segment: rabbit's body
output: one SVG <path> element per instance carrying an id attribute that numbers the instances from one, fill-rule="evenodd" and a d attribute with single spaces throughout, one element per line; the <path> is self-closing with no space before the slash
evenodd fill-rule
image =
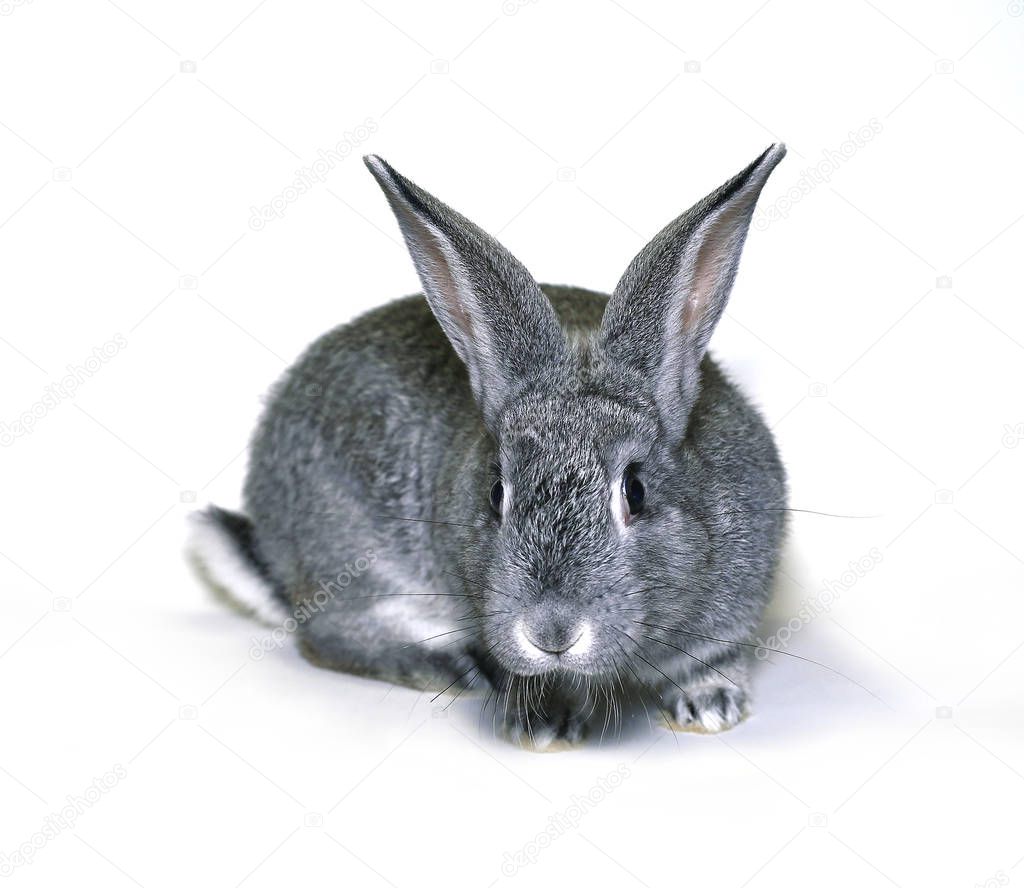
<path id="1" fill-rule="evenodd" d="M 745 647 L 767 601 L 784 525 L 785 477 L 770 432 L 755 410 L 700 348 L 676 356 L 679 391 L 660 391 L 644 361 L 669 359 L 647 353 L 653 331 L 628 343 L 640 321 L 629 315 L 619 290 L 648 287 L 661 271 L 655 263 L 632 267 L 612 297 L 562 286 L 537 287 L 533 299 L 530 340 L 506 343 L 499 360 L 491 350 L 506 331 L 491 318 L 437 306 L 436 262 L 451 262 L 455 246 L 428 256 L 395 201 L 404 200 L 444 231 L 459 224 L 463 258 L 486 236 L 459 217 L 444 219 L 430 197 L 399 178 L 391 198 L 425 281 L 428 295 L 397 300 L 338 328 L 316 341 L 274 389 L 254 438 L 244 499 L 247 519 L 214 509 L 205 523 L 265 587 L 280 620 L 294 613 L 302 651 L 319 665 L 421 688 L 490 687 L 501 697 L 508 734 L 542 745 L 554 739 L 579 739 L 600 700 L 613 710 L 630 702 L 662 708 L 679 726 L 710 731 L 731 726 L 746 712 Z M 511 257 L 495 253 L 483 266 L 500 278 L 499 294 L 526 288 Z M 475 277 L 475 293 L 489 285 Z"/>

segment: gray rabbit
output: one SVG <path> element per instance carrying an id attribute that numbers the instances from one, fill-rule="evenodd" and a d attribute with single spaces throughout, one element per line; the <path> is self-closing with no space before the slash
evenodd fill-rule
<path id="1" fill-rule="evenodd" d="M 725 306 L 757 198 L 786 149 L 779 143 L 662 230 L 632 261 L 611 296 L 569 287 L 538 285 L 519 262 L 487 233 L 373 156 L 365 159 L 396 215 L 425 292 L 380 307 L 318 339 L 275 387 L 252 441 L 243 516 L 212 507 L 196 517 L 193 553 L 209 580 L 266 622 L 293 620 L 303 654 L 316 665 L 437 692 L 482 688 L 493 693 L 495 718 L 509 739 L 537 749 L 577 741 L 627 706 L 656 711 L 674 728 L 714 732 L 734 726 L 748 713 L 748 641 L 767 602 L 784 528 L 786 480 L 771 434 L 760 416 L 705 352 Z"/>

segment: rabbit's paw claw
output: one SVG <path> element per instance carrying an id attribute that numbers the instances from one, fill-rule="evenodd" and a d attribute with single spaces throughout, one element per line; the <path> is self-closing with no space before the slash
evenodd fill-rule
<path id="1" fill-rule="evenodd" d="M 676 688 L 665 695 L 663 704 L 673 730 L 701 733 L 717 733 L 734 727 L 748 715 L 747 695 L 743 689 L 730 684 L 703 684 L 688 689 L 683 693 Z"/>
<path id="2" fill-rule="evenodd" d="M 526 750 L 536 752 L 553 752 L 569 750 L 580 744 L 585 737 L 586 729 L 585 719 L 579 714 L 565 708 L 546 713 L 530 712 L 528 716 L 524 712 L 510 713 L 502 725 L 501 730 L 506 739 Z"/>

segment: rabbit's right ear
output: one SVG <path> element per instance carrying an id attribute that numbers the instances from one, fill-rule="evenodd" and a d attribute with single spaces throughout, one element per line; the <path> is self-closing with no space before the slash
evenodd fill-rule
<path id="1" fill-rule="evenodd" d="M 604 354 L 639 379 L 656 404 L 669 434 L 679 438 L 685 433 L 688 412 L 696 397 L 700 376 L 700 364 L 713 331 L 725 308 L 757 199 L 770 173 L 785 155 L 785 145 L 775 143 L 746 168 L 669 224 L 634 258 L 613 292 L 602 320 L 600 339 Z"/>
<path id="2" fill-rule="evenodd" d="M 379 156 L 371 155 L 363 159 L 384 192 L 396 216 L 420 278 L 429 305 L 460 358 L 468 368 L 471 387 L 488 425 L 492 427 L 503 404 L 526 382 L 550 371 L 562 361 L 567 351 L 565 334 L 551 305 L 525 267 L 491 236 L 400 174 Z"/>

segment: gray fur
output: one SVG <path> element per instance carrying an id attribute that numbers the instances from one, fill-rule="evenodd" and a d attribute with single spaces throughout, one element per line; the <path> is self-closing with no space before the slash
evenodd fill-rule
<path id="1" fill-rule="evenodd" d="M 312 604 L 313 617 L 300 623 L 301 650 L 318 665 L 422 688 L 490 687 L 507 736 L 537 745 L 581 739 L 601 715 L 631 704 L 659 709 L 678 727 L 714 731 L 735 724 L 747 711 L 747 666 L 742 647 L 723 642 L 749 640 L 768 598 L 784 526 L 785 476 L 770 433 L 760 416 L 706 354 L 707 340 L 725 305 L 757 195 L 785 148 L 774 145 L 752 165 L 663 230 L 631 264 L 611 297 L 571 287 L 538 286 L 520 264 L 491 238 L 376 158 L 366 160 L 395 211 L 427 293 L 381 306 L 317 340 L 275 387 L 253 440 L 244 504 L 251 526 L 243 535 L 269 585 L 296 607 Z M 623 471 L 633 464 L 646 490 L 645 509 L 627 526 L 620 494 Z M 500 519 L 490 508 L 489 491 L 499 475 L 506 488 Z"/>

